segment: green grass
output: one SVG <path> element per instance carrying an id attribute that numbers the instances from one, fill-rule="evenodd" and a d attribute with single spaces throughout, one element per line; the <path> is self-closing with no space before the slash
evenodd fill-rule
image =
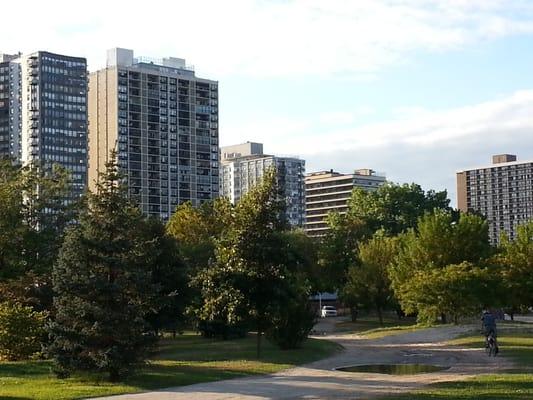
<path id="1" fill-rule="evenodd" d="M 50 370 L 52 365 L 51 361 L 0 362 L 0 399 L 10 400 L 37 399 L 63 400 L 143 391 L 166 387 L 177 386 L 244 376 L 277 372 L 295 365 L 310 362 L 327 356 L 340 349 L 337 344 L 323 340 L 308 339 L 302 349 L 283 351 L 264 340 L 263 355 L 260 361 L 256 359 L 255 346 L 255 337 L 225 341 L 218 341 L 206 339 L 194 334 L 186 334 L 174 339 L 165 339 L 161 342 L 160 349 L 147 366 L 143 368 L 135 375 L 121 383 L 113 384 L 92 376 L 81 375 L 66 379 L 56 379 Z"/>
<path id="2" fill-rule="evenodd" d="M 484 375 L 468 380 L 457 382 L 438 383 L 407 394 L 394 397 L 388 397 L 383 400 L 391 400 L 471 400 L 477 399 L 488 400 L 512 400 L 533 399 L 533 373 L 529 373 L 533 368 L 533 334 L 531 329 L 508 330 L 505 325 L 499 328 L 499 343 L 501 355 L 511 358 L 519 367 L 510 373 L 495 375 Z M 485 344 L 481 334 L 471 334 L 449 341 L 448 344 L 477 348 L 481 348 Z"/>
<path id="3" fill-rule="evenodd" d="M 533 399 L 533 374 L 504 374 L 502 375 L 486 375 L 464 381 L 442 383 L 431 385 L 427 388 L 403 395 L 392 397 L 387 397 L 382 400 L 491 400 L 516 400 Z"/>
<path id="4" fill-rule="evenodd" d="M 358 334 L 366 339 L 375 339 L 391 335 L 399 334 L 420 329 L 422 326 L 416 324 L 416 320 L 413 318 L 406 318 L 398 319 L 397 317 L 387 316 L 383 318 L 383 324 L 380 324 L 376 316 L 364 316 L 359 318 L 356 322 L 346 321 L 340 322 L 336 324 L 336 331 L 344 333 L 354 333 Z"/>

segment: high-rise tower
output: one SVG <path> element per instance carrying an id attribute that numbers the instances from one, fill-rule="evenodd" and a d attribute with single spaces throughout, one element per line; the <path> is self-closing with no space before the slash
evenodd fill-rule
<path id="1" fill-rule="evenodd" d="M 263 144 L 248 142 L 245 143 L 221 148 L 221 174 L 220 185 L 221 195 L 228 197 L 233 204 L 237 203 L 249 190 L 260 182 L 266 170 L 272 167 L 276 170 L 277 181 L 286 206 L 285 216 L 288 223 L 295 227 L 303 227 L 305 220 L 305 189 L 304 185 L 305 165 L 305 160 L 292 157 L 282 157 L 263 154 Z"/>
<path id="2" fill-rule="evenodd" d="M 26 164 L 32 163 L 45 168 L 54 164 L 63 165 L 72 175 L 70 200 L 78 199 L 83 193 L 87 185 L 87 65 L 85 59 L 41 51 L 26 55 L 0 55 L 0 156 L 7 156 Z"/>
<path id="3" fill-rule="evenodd" d="M 185 64 L 185 60 L 171 57 L 158 60 L 141 57 L 135 58 L 132 50 L 116 48 L 108 51 L 107 67 L 91 74 L 89 78 L 89 187 L 93 189 L 99 173 L 103 171 L 112 151 L 116 149 L 119 167 L 127 177 L 129 196 L 140 205 L 144 213 L 167 220 L 178 204 L 189 201 L 196 205 L 218 196 L 218 85 L 216 81 L 196 77 L 193 69 Z"/>

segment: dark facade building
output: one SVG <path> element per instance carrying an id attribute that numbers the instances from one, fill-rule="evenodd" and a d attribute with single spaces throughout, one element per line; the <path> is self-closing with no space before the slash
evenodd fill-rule
<path id="1" fill-rule="evenodd" d="M 132 50 L 116 48 L 108 51 L 107 68 L 91 73 L 89 80 L 89 187 L 94 189 L 99 173 L 103 171 L 112 151 L 116 150 L 120 167 L 127 176 L 129 196 L 140 205 L 144 213 L 167 220 L 178 204 L 190 201 L 194 206 L 219 196 L 218 130 L 218 85 L 215 81 L 199 78 L 183 59 L 170 57 L 159 60 L 134 57 Z"/>
<path id="2" fill-rule="evenodd" d="M 21 95 L 20 90 L 20 65 L 12 61 L 19 57 L 19 55 L 14 55 L 0 54 L 0 157 L 9 157 L 15 159 L 20 159 L 21 155 L 20 146 L 20 133 L 21 127 L 20 114 L 21 110 L 20 99 Z"/>
<path id="3" fill-rule="evenodd" d="M 8 155 L 26 164 L 32 163 L 48 169 L 52 164 L 58 164 L 66 168 L 71 174 L 72 181 L 71 192 L 68 200 L 75 200 L 83 194 L 87 185 L 87 67 L 85 58 L 72 57 L 41 51 L 27 55 L 3 56 L 0 61 L 0 90 L 0 154 Z"/>

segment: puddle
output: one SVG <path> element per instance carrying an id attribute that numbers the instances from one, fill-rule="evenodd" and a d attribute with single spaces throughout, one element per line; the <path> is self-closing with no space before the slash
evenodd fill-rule
<path id="1" fill-rule="evenodd" d="M 449 369 L 451 367 L 422 364 L 370 364 L 368 365 L 359 365 L 337 368 L 338 371 L 353 372 L 362 372 L 395 375 L 411 375 L 416 374 L 437 372 Z"/>

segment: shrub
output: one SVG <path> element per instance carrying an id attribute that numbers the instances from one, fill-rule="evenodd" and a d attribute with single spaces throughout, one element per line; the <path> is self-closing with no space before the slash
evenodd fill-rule
<path id="1" fill-rule="evenodd" d="M 272 326 L 267 333 L 269 338 L 282 349 L 292 349 L 299 348 L 306 339 L 309 333 L 313 327 L 315 322 L 315 314 L 311 309 L 305 298 L 300 301 L 289 301 L 286 305 L 272 321 Z"/>
<path id="2" fill-rule="evenodd" d="M 43 339 L 45 331 L 44 329 L 46 317 L 46 313 L 34 311 L 32 307 L 22 305 L 18 303 L 1 302 L 0 305 L 0 359 L 9 360 L 11 361 L 30 358 L 33 355 L 41 350 L 41 340 Z"/>

